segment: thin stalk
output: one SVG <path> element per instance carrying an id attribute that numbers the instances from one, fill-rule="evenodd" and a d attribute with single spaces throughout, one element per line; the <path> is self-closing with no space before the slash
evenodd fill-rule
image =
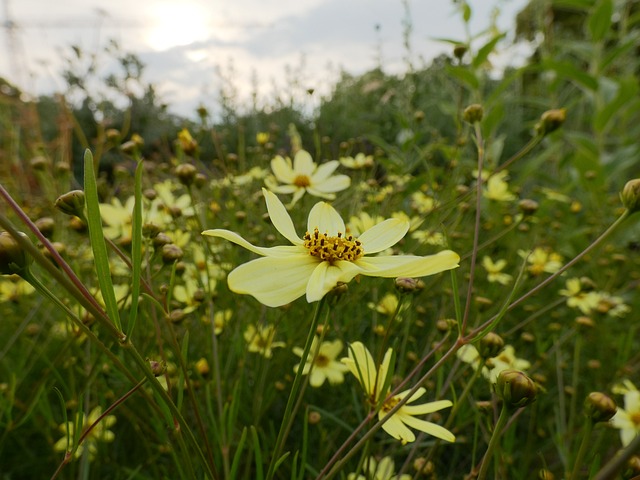
<path id="1" fill-rule="evenodd" d="M 291 389 L 278 435 L 276 441 L 266 477 L 266 480 L 270 480 L 274 477 L 276 464 L 280 458 L 287 434 L 289 422 L 293 421 L 294 406 L 296 402 L 302 382 L 303 372 L 302 366 L 306 364 L 317 328 L 321 311 L 325 303 L 327 297 L 323 297 L 318 303 L 310 326 L 308 335 L 300 362 L 301 367 L 297 369 L 293 384 Z"/>
<path id="2" fill-rule="evenodd" d="M 501 437 L 502 431 L 509 417 L 510 410 L 506 403 L 503 403 L 499 417 L 494 427 L 491 438 L 477 477 L 477 480 L 485 480 L 491 460 Z"/>
<path id="3" fill-rule="evenodd" d="M 582 435 L 582 439 L 578 453 L 574 461 L 574 466 L 569 480 L 577 480 L 579 476 L 581 466 L 583 465 L 583 460 L 589 446 L 591 433 L 593 429 L 594 424 L 591 418 L 586 417 L 585 421 L 584 428 Z"/>

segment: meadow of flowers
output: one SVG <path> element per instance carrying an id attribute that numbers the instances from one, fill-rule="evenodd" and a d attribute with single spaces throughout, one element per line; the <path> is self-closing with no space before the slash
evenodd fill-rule
<path id="1" fill-rule="evenodd" d="M 636 478 L 640 473 L 640 255 L 640 202 L 637 61 L 623 43 L 634 30 L 600 18 L 613 2 L 599 1 L 580 10 L 588 20 L 579 66 L 571 66 L 564 46 L 543 44 L 543 62 L 515 69 L 496 82 L 487 61 L 502 35 L 491 31 L 480 48 L 460 41 L 442 69 L 426 71 L 452 88 L 421 96 L 420 74 L 408 71 L 400 90 L 390 77 L 374 89 L 366 75 L 341 87 L 361 91 L 360 79 L 370 88 L 348 101 L 339 88 L 317 113 L 295 125 L 264 121 L 264 112 L 219 127 L 208 121 L 203 107 L 199 122 L 177 125 L 160 148 L 132 122 L 120 124 L 100 115 L 94 136 L 82 135 L 82 125 L 68 106 L 55 134 L 46 140 L 34 104 L 3 96 L 0 195 L 0 478 L 227 479 L 585 479 Z M 373 111 L 361 105 L 373 94 L 390 98 L 379 118 L 399 117 L 396 127 L 340 138 L 340 120 L 349 132 L 359 111 L 366 126 Z M 355 108 L 328 126 L 327 113 L 350 100 Z"/>

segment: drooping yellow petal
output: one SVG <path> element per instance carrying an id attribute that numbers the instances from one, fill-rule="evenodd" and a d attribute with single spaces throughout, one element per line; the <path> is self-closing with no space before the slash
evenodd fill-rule
<path id="1" fill-rule="evenodd" d="M 311 210 L 308 217 L 307 231 L 312 233 L 316 227 L 321 233 L 325 233 L 331 236 L 337 236 L 338 232 L 345 233 L 346 230 L 344 222 L 339 214 L 332 206 L 325 202 L 318 202 Z"/>
<path id="2" fill-rule="evenodd" d="M 263 188 L 262 190 L 266 201 L 267 207 L 271 221 L 277 230 L 294 245 L 302 245 L 303 243 L 296 231 L 292 220 L 285 207 L 275 194 Z"/>
<path id="3" fill-rule="evenodd" d="M 409 415 L 422 415 L 431 413 L 453 406 L 452 402 L 449 400 L 441 400 L 418 405 L 405 405 L 403 408 L 403 412 Z"/>
<path id="4" fill-rule="evenodd" d="M 384 277 L 386 278 L 401 277 L 420 277 L 435 274 L 443 271 L 452 269 L 458 267 L 459 257 L 455 252 L 449 250 L 445 250 L 436 254 L 422 257 L 418 256 L 392 256 L 362 257 L 354 262 L 361 268 L 361 275 Z"/>
<path id="5" fill-rule="evenodd" d="M 333 265 L 324 261 L 319 263 L 309 278 L 306 290 L 306 297 L 308 302 L 312 302 L 320 300 L 324 295 L 330 291 L 340 282 L 347 282 L 357 275 L 359 270 L 355 264 L 345 261 L 340 261 Z"/>
<path id="6" fill-rule="evenodd" d="M 415 435 L 403 422 L 398 414 L 393 414 L 381 427 L 390 435 L 403 443 L 403 444 L 413 442 L 415 439 Z M 385 417 L 385 413 L 382 409 L 378 413 L 379 420 Z"/>
<path id="7" fill-rule="evenodd" d="M 306 254 L 278 257 L 263 257 L 239 266 L 228 275 L 228 288 L 237 293 L 253 295 L 257 300 L 267 306 L 274 307 L 285 305 L 304 295 L 309 278 L 319 262 L 317 258 Z"/>
<path id="8" fill-rule="evenodd" d="M 361 234 L 358 238 L 362 245 L 366 254 L 377 253 L 393 246 L 405 236 L 410 227 L 410 223 L 404 220 L 392 218 L 384 221 L 370 228 Z"/>
<path id="9" fill-rule="evenodd" d="M 455 442 L 455 436 L 448 430 L 441 426 L 412 416 L 407 414 L 406 415 L 402 413 L 402 409 L 400 409 L 398 417 L 400 422 L 404 422 L 406 425 L 440 439 L 450 442 Z"/>
<path id="10" fill-rule="evenodd" d="M 286 257 L 299 252 L 302 254 L 307 250 L 300 246 L 287 246 L 265 247 L 259 247 L 252 244 L 236 233 L 225 229 L 213 229 L 204 231 L 201 233 L 204 235 L 221 238 L 232 242 L 246 249 L 262 256 L 275 257 Z"/>

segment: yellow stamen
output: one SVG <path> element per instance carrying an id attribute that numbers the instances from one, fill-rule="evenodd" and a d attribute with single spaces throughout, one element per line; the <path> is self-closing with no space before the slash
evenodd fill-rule
<path id="1" fill-rule="evenodd" d="M 304 237 L 304 246 L 309 250 L 310 254 L 319 258 L 332 264 L 337 261 L 343 260 L 352 262 L 363 256 L 364 252 L 361 242 L 350 235 L 343 237 L 340 231 L 337 236 L 333 237 L 326 234 L 320 234 L 316 227 L 312 235 L 308 231 Z"/>
<path id="2" fill-rule="evenodd" d="M 329 358 L 325 355 L 321 354 L 318 354 L 314 361 L 315 365 L 319 366 L 320 367 L 326 367 L 330 362 Z"/>
<path id="3" fill-rule="evenodd" d="M 293 184 L 299 187 L 307 187 L 311 185 L 311 183 L 310 178 L 306 175 L 299 175 L 294 179 Z"/>
<path id="4" fill-rule="evenodd" d="M 400 400 L 398 397 L 391 397 L 384 402 L 381 408 L 381 411 L 386 414 L 388 412 L 397 405 Z"/>

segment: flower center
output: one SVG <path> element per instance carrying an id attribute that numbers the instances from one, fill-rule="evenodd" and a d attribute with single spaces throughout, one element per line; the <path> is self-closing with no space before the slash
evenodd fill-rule
<path id="1" fill-rule="evenodd" d="M 297 175 L 294 180 L 293 184 L 299 187 L 307 187 L 311 185 L 311 183 L 310 178 L 306 175 Z"/>
<path id="2" fill-rule="evenodd" d="M 361 242 L 350 235 L 343 237 L 340 231 L 336 237 L 325 234 L 321 234 L 316 227 L 311 235 L 308 231 L 304 237 L 304 246 L 309 250 L 310 254 L 319 258 L 332 264 L 337 261 L 343 260 L 352 262 L 363 256 L 364 252 Z"/>
<path id="3" fill-rule="evenodd" d="M 633 424 L 634 424 L 638 427 L 640 427 L 640 411 L 632 413 L 631 412 L 630 418 Z"/>
<path id="4" fill-rule="evenodd" d="M 394 397 L 390 398 L 384 402 L 381 408 L 381 411 L 386 414 L 388 412 L 397 405 L 400 400 L 398 397 Z"/>
<path id="5" fill-rule="evenodd" d="M 326 367 L 330 362 L 329 358 L 325 355 L 321 354 L 318 354 L 314 361 L 315 365 L 319 367 Z"/>

